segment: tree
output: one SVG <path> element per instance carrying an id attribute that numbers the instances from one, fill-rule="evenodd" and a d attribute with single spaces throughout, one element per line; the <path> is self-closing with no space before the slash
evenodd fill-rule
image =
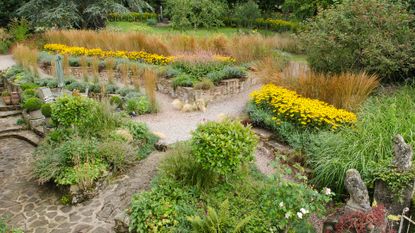
<path id="1" fill-rule="evenodd" d="M 17 17 L 16 12 L 16 10 L 26 2 L 25 0 L 7 0 L 3 1 L 0 1 L 0 27 L 4 27 L 8 25 L 8 24 L 13 18 Z"/>
<path id="2" fill-rule="evenodd" d="M 282 3 L 282 8 L 283 12 L 291 14 L 293 18 L 300 20 L 304 20 L 308 18 L 310 18 L 314 16 L 318 13 L 319 10 L 325 9 L 331 5 L 339 1 L 334 0 L 300 0 L 302 1 L 296 0 L 285 0 L 283 4 Z"/>
<path id="3" fill-rule="evenodd" d="M 253 23 L 254 24 L 256 19 L 261 17 L 261 12 L 257 3 L 253 0 L 248 0 L 247 2 L 243 3 L 239 3 L 235 6 L 234 13 L 235 18 L 237 18 L 239 22 L 240 26 L 249 27 L 253 27 Z"/>
<path id="4" fill-rule="evenodd" d="M 388 0 L 345 0 L 344 2 L 324 11 L 308 24 L 305 31 L 301 33 L 300 37 L 308 56 L 309 65 L 316 71 L 338 73 L 349 71 L 364 71 L 377 74 L 385 81 L 398 81 L 409 77 L 415 70 L 415 43 L 414 16 L 407 11 L 407 6 L 398 2 L 392 2 Z"/>
<path id="5" fill-rule="evenodd" d="M 113 12 L 120 13 L 128 12 L 127 8 L 123 6 L 121 2 L 114 0 L 69 0 L 65 1 L 53 0 L 30 0 L 17 10 L 18 15 L 29 19 L 33 25 L 38 26 L 66 28 L 97 28 L 105 26 L 105 21 L 108 14 Z"/>

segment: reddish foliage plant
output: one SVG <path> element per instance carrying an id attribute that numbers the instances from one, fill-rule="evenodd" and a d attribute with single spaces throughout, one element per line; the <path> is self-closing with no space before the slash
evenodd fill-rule
<path id="1" fill-rule="evenodd" d="M 375 207 L 370 211 L 366 213 L 358 212 L 353 212 L 342 215 L 339 219 L 335 227 L 336 231 L 340 233 L 349 232 L 364 233 L 368 232 L 368 227 L 372 226 L 378 229 L 382 229 L 382 231 L 382 232 L 387 233 L 385 232 L 392 233 L 389 231 L 383 231 L 383 229 L 386 229 L 385 225 L 386 225 L 385 217 L 386 215 L 386 211 L 383 205 L 379 205 Z"/>

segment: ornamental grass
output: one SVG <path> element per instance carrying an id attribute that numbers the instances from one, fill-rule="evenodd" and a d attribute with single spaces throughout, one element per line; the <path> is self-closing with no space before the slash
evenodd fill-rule
<path id="1" fill-rule="evenodd" d="M 283 122 L 289 122 L 301 127 L 315 129 L 325 129 L 323 128 L 335 129 L 343 125 L 349 125 L 355 123 L 357 119 L 355 114 L 342 109 L 338 109 L 322 101 L 315 99 L 306 98 L 293 91 L 271 84 L 267 84 L 260 89 L 251 93 L 252 101 L 258 106 L 262 108 L 269 109 L 274 113 L 273 121 L 274 119 L 278 125 Z"/>

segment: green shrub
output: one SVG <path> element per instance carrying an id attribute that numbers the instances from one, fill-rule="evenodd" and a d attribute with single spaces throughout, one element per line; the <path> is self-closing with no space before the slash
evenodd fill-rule
<path id="1" fill-rule="evenodd" d="M 147 25 L 152 26 L 156 26 L 158 21 L 156 20 L 158 19 L 150 18 L 152 19 L 147 19 L 146 22 Z"/>
<path id="2" fill-rule="evenodd" d="M 21 95 L 21 100 L 24 104 L 29 98 L 37 97 L 36 89 L 27 89 L 23 91 Z"/>
<path id="3" fill-rule="evenodd" d="M 134 113 L 140 115 L 148 113 L 152 112 L 151 111 L 151 106 L 150 102 L 147 97 L 143 96 L 139 97 L 133 98 L 127 100 L 126 105 L 126 111 L 131 114 L 132 113 Z"/>
<path id="4" fill-rule="evenodd" d="M 227 175 L 239 169 L 242 164 L 253 160 L 253 153 L 256 147 L 257 140 L 255 135 L 249 127 L 245 127 L 239 122 L 228 120 L 221 122 L 210 122 L 199 125 L 197 129 L 192 134 L 192 153 L 203 168 L 208 169 L 222 175 Z"/>
<path id="5" fill-rule="evenodd" d="M 238 26 L 249 27 L 253 27 L 256 19 L 261 17 L 261 12 L 257 3 L 253 0 L 247 0 L 249 1 L 239 3 L 235 6 L 234 13 L 234 17 L 239 20 L 238 21 Z"/>
<path id="6" fill-rule="evenodd" d="M 172 23 L 173 27 L 182 29 L 203 27 L 207 28 L 218 27 L 223 25 L 222 19 L 225 12 L 226 5 L 222 1 L 218 0 L 167 0 L 166 3 L 167 10 L 171 18 Z"/>
<path id="7" fill-rule="evenodd" d="M 131 165 L 137 158 L 135 152 L 134 154 L 134 149 L 131 145 L 126 142 L 122 142 L 117 140 L 113 140 L 109 139 L 99 144 L 98 153 L 102 159 L 108 163 L 112 171 L 117 172 L 121 171 L 122 172 L 126 170 L 127 166 Z"/>
<path id="8" fill-rule="evenodd" d="M 255 20 L 256 25 L 258 28 L 262 28 L 278 32 L 293 31 L 293 32 L 297 31 L 298 27 L 299 27 L 298 23 L 290 21 L 288 21 L 280 19 L 275 19 L 269 18 L 265 19 L 261 18 L 259 18 Z"/>
<path id="9" fill-rule="evenodd" d="M 155 149 L 154 145 L 159 139 L 159 138 L 149 131 L 148 127 L 144 123 L 138 122 L 128 122 L 125 126 L 133 136 L 134 141 L 136 146 L 138 147 L 138 151 L 137 153 L 140 158 L 146 157 L 149 154 Z"/>
<path id="10" fill-rule="evenodd" d="M 23 18 L 22 19 L 14 18 L 10 23 L 8 26 L 9 26 L 9 32 L 12 36 L 15 41 L 20 42 L 26 39 L 27 39 L 29 31 L 29 21 Z"/>
<path id="11" fill-rule="evenodd" d="M 217 85 L 220 81 L 228 79 L 239 78 L 244 78 L 247 76 L 246 71 L 247 70 L 241 67 L 227 66 L 224 67 L 224 68 L 218 71 L 214 71 L 207 74 L 207 78 L 213 82 Z"/>
<path id="12" fill-rule="evenodd" d="M 329 7 L 331 5 L 335 3 L 341 2 L 342 1 L 330 0 L 305 0 L 301 1 L 293 0 L 285 0 L 283 4 L 282 5 L 282 11 L 287 14 L 290 14 L 293 19 L 295 20 L 302 21 L 312 17 L 316 15 L 321 9 L 325 9 Z"/>
<path id="13" fill-rule="evenodd" d="M 118 108 L 122 108 L 123 102 L 122 98 L 119 96 L 111 96 L 110 103 Z"/>
<path id="14" fill-rule="evenodd" d="M 40 109 L 42 104 L 42 100 L 36 97 L 29 97 L 23 104 L 23 109 L 25 109 L 29 112 L 33 111 L 38 110 Z"/>
<path id="15" fill-rule="evenodd" d="M 80 92 L 85 92 L 87 85 L 86 83 L 82 83 L 77 81 L 74 81 L 65 86 L 65 88 L 71 91 L 78 90 Z"/>
<path id="16" fill-rule="evenodd" d="M 109 18 L 108 16 L 109 21 L 119 21 L 138 22 L 142 22 L 146 21 L 150 19 L 157 19 L 157 14 L 155 13 L 143 12 L 145 13 L 134 12 L 130 12 L 128 13 L 113 13 L 109 14 Z"/>
<path id="17" fill-rule="evenodd" d="M 301 40 L 306 50 L 311 68 L 317 71 L 338 73 L 350 71 L 359 71 L 364 70 L 368 72 L 377 74 L 386 81 L 393 81 L 405 79 L 415 70 L 415 32 L 413 28 L 414 16 L 408 13 L 402 4 L 384 0 L 346 0 L 319 14 L 313 21 L 309 23 L 305 31 L 301 33 Z"/>
<path id="18" fill-rule="evenodd" d="M 37 84 L 30 82 L 24 82 L 26 83 L 21 83 L 20 86 L 22 90 L 35 89 L 39 87 Z"/>
<path id="19" fill-rule="evenodd" d="M 195 80 L 189 75 L 185 74 L 181 74 L 172 79 L 172 85 L 174 89 L 175 87 L 175 89 L 180 86 L 183 87 L 192 87 Z"/>
<path id="20" fill-rule="evenodd" d="M 215 183 L 217 179 L 217 175 L 209 170 L 203 168 L 201 164 L 197 162 L 195 158 L 191 152 L 191 147 L 189 143 L 185 142 L 176 144 L 174 148 L 170 152 L 164 161 L 161 163 L 160 168 L 162 174 L 186 185 L 195 186 L 199 188 L 209 188 Z"/>
<path id="21" fill-rule="evenodd" d="M 52 112 L 51 105 L 50 103 L 44 103 L 46 104 L 42 104 L 41 109 L 42 114 L 46 117 L 51 117 Z"/>
<path id="22" fill-rule="evenodd" d="M 222 62 L 211 61 L 209 62 L 190 62 L 182 61 L 184 62 L 179 61 L 181 62 L 175 62 L 173 65 L 173 69 L 175 69 L 183 73 L 187 74 L 196 79 L 199 79 L 207 75 L 208 73 L 221 70 L 226 66 L 226 63 Z"/>
<path id="23" fill-rule="evenodd" d="M 22 233 L 24 232 L 20 229 L 8 226 L 5 221 L 5 219 L 1 218 L 0 219 L 0 232 L 3 233 Z"/>
<path id="24" fill-rule="evenodd" d="M 73 125 L 76 126 L 82 125 L 86 122 L 92 121 L 94 118 L 91 112 L 93 109 L 97 107 L 97 103 L 87 98 L 79 96 L 73 96 L 65 95 L 58 98 L 55 103 L 52 104 L 52 119 L 58 126 L 69 127 Z"/>
<path id="25" fill-rule="evenodd" d="M 393 146 L 392 139 L 398 133 L 402 135 L 406 141 L 414 147 L 415 145 L 415 137 L 413 133 L 415 130 L 415 94 L 413 87 L 404 87 L 391 95 L 382 95 L 371 97 L 364 105 L 358 115 L 358 121 L 354 128 L 344 128 L 337 132 L 323 132 L 311 138 L 311 143 L 308 151 L 310 164 L 314 170 L 314 177 L 313 182 L 318 185 L 331 187 L 340 192 L 344 190 L 344 179 L 346 171 L 351 168 L 357 169 L 361 174 L 363 179 L 367 182 L 372 172 L 369 165 L 372 163 L 379 163 L 385 160 L 390 160 L 393 155 Z"/>

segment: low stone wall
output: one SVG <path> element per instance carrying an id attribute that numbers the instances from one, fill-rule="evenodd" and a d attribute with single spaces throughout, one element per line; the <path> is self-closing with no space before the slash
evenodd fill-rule
<path id="1" fill-rule="evenodd" d="M 202 100 L 207 103 L 224 99 L 228 97 L 242 92 L 252 86 L 256 84 L 255 80 L 253 78 L 237 79 L 230 79 L 221 81 L 219 85 L 212 88 L 208 90 L 198 90 L 191 87 L 177 87 L 175 90 L 172 85 L 172 81 L 168 79 L 159 78 L 157 85 L 157 90 L 162 93 L 170 95 L 172 98 L 179 99 L 185 103 L 194 103 L 197 101 Z"/>
<path id="2" fill-rule="evenodd" d="M 237 79 L 230 79 L 221 81 L 219 85 L 209 90 L 198 90 L 191 87 L 181 87 L 173 88 L 171 79 L 161 78 L 159 77 L 157 81 L 157 90 L 162 93 L 167 94 L 173 98 L 178 99 L 185 103 L 193 104 L 198 100 L 202 100 L 207 103 L 224 99 L 231 96 L 242 92 L 258 82 L 252 77 Z M 83 77 L 82 69 L 77 67 L 71 67 L 68 72 L 77 79 L 81 80 Z M 126 85 L 121 79 L 120 71 L 114 70 L 114 75 L 113 82 L 117 85 L 122 86 Z M 99 71 L 99 80 L 104 83 L 108 81 L 108 73 L 104 70 Z M 130 74 L 126 84 L 128 85 L 134 84 Z M 48 67 L 42 67 L 47 74 L 50 74 L 50 66 Z M 92 77 L 92 70 L 88 68 L 88 74 Z M 138 83 L 142 84 L 143 80 L 139 77 Z"/>

